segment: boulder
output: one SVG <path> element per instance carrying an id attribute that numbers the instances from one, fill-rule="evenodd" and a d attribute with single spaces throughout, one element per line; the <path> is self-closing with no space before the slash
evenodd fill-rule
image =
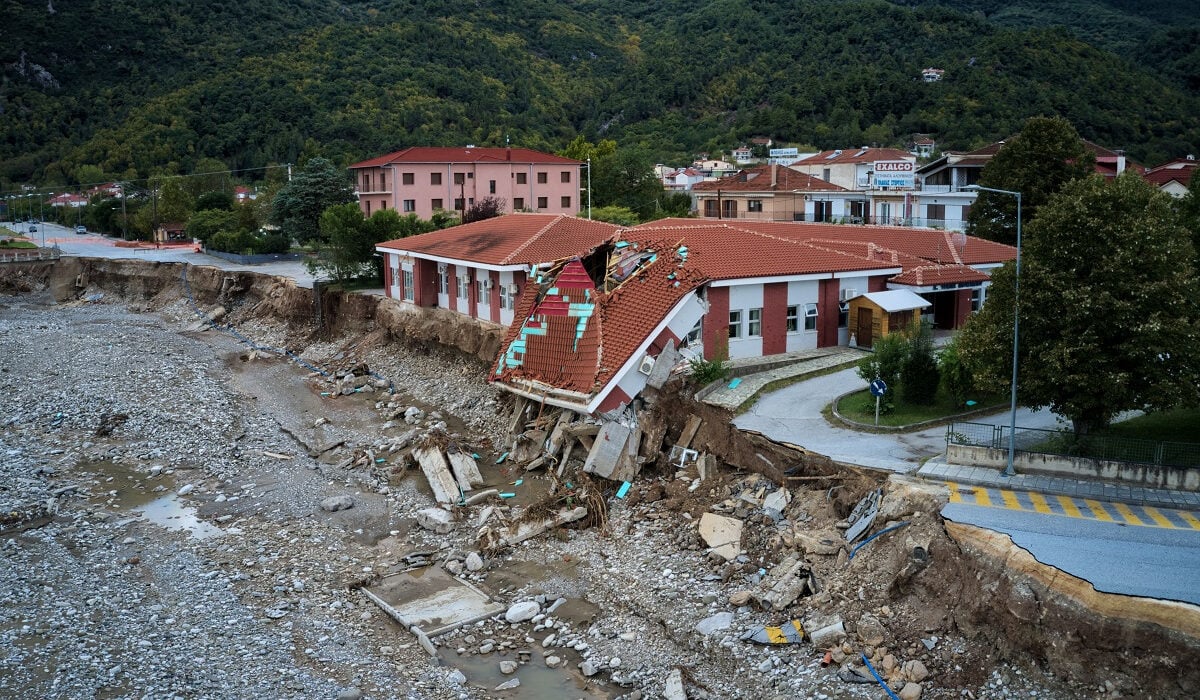
<path id="1" fill-rule="evenodd" d="M 347 495 L 340 495 L 326 498 L 321 501 L 320 507 L 327 512 L 335 512 L 352 508 L 355 504 L 354 497 Z"/>
<path id="2" fill-rule="evenodd" d="M 911 682 L 907 682 L 899 693 L 900 700 L 919 700 L 922 693 L 922 687 L 919 683 Z"/>
<path id="3" fill-rule="evenodd" d="M 524 601 L 513 604 L 507 611 L 505 615 L 506 622 L 515 623 L 526 621 L 531 619 L 540 612 L 540 607 L 538 603 L 534 601 Z"/>
<path id="4" fill-rule="evenodd" d="M 857 634 L 859 639 L 864 645 L 871 646 L 878 646 L 884 643 L 887 636 L 887 631 L 875 616 L 868 614 L 864 614 L 859 620 L 857 624 Z"/>
<path id="5" fill-rule="evenodd" d="M 740 545 L 742 533 L 743 522 L 737 519 L 705 512 L 700 519 L 699 528 L 699 534 L 709 548 L 727 561 L 733 560 L 743 552 Z"/>
<path id="6" fill-rule="evenodd" d="M 428 507 L 416 511 L 416 518 L 417 522 L 421 527 L 439 534 L 446 534 L 452 531 L 455 525 L 453 514 L 443 508 L 437 507 Z"/>

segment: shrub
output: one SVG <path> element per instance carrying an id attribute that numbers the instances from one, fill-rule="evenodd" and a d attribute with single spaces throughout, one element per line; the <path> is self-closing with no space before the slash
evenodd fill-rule
<path id="1" fill-rule="evenodd" d="M 923 405 L 935 403 L 940 376 L 936 358 L 934 353 L 931 329 L 929 323 L 921 322 L 912 325 L 906 332 L 907 346 L 901 366 L 902 397 L 906 402 Z"/>
<path id="2" fill-rule="evenodd" d="M 938 364 L 942 383 L 944 383 L 947 393 L 952 397 L 956 407 L 964 407 L 969 394 L 973 389 L 973 377 L 969 368 L 962 360 L 959 349 L 958 335 L 949 343 L 943 347 L 938 355 Z"/>
<path id="3" fill-rule="evenodd" d="M 713 382 L 722 380 L 728 376 L 730 367 L 728 362 L 719 357 L 712 360 L 697 357 L 688 361 L 693 380 L 700 386 L 706 386 Z"/>

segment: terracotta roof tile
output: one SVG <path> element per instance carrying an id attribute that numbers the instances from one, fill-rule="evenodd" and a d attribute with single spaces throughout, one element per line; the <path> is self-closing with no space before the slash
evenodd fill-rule
<path id="1" fill-rule="evenodd" d="M 693 191 L 749 191 L 753 192 L 798 191 L 846 191 L 844 188 L 785 166 L 775 165 L 764 165 L 745 169 L 717 180 L 697 183 L 693 187 Z"/>
<path id="2" fill-rule="evenodd" d="M 887 148 L 858 148 L 823 151 L 793 163 L 793 166 L 811 166 L 819 163 L 836 164 L 868 163 L 881 160 L 915 160 L 914 156 L 908 152 L 897 149 Z"/>
<path id="3" fill-rule="evenodd" d="M 515 213 L 405 238 L 381 243 L 378 247 L 407 253 L 496 265 L 517 265 L 548 262 L 563 259 L 589 251 L 607 240 L 620 229 L 616 225 L 563 215 Z"/>
<path id="4" fill-rule="evenodd" d="M 524 164 L 544 164 L 583 165 L 580 161 L 523 148 L 483 147 L 411 147 L 352 164 L 349 169 L 375 167 L 396 163 L 465 163 L 510 162 Z"/>

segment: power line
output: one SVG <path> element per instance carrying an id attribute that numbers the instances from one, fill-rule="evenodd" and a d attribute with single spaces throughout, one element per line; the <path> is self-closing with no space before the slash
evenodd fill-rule
<path id="1" fill-rule="evenodd" d="M 59 189 L 76 190 L 110 184 L 125 185 L 139 183 L 149 184 L 152 180 L 165 180 L 179 178 L 197 177 L 221 174 L 232 174 L 290 168 L 292 164 L 282 164 L 248 168 L 244 168 L 202 172 L 198 173 L 165 175 L 155 175 L 143 178 L 121 179 L 113 179 L 100 182 L 82 183 L 72 186 L 59 186 L 37 187 L 32 190 L 19 189 L 15 190 L 0 191 L 0 195 L 16 194 L 30 196 L 39 193 L 52 194 Z"/>

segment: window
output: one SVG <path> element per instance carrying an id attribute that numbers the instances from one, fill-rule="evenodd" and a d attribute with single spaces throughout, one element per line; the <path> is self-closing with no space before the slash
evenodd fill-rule
<path id="1" fill-rule="evenodd" d="M 718 216 L 717 201 L 718 200 L 708 199 L 704 201 L 704 216 L 710 218 L 715 218 Z"/>
<path id="2" fill-rule="evenodd" d="M 548 208 L 548 197 L 537 197 L 537 209 L 542 210 Z"/>
<path id="3" fill-rule="evenodd" d="M 823 170 L 822 179 L 826 182 L 830 182 L 831 178 L 831 168 L 824 168 Z"/>
<path id="4" fill-rule="evenodd" d="M 454 198 L 454 210 L 461 211 L 465 209 L 465 204 L 463 198 Z"/>
<path id="5" fill-rule="evenodd" d="M 926 224 L 930 226 L 940 226 L 945 224 L 945 205 L 941 204 L 930 204 L 927 208 L 927 220 Z"/>
<path id="6" fill-rule="evenodd" d="M 544 172 L 537 172 L 537 184 L 548 184 L 548 173 Z"/>
<path id="7" fill-rule="evenodd" d="M 413 185 L 415 181 L 414 173 L 408 172 L 402 174 L 402 184 L 407 186 L 408 185 Z"/>
<path id="8" fill-rule="evenodd" d="M 514 304 L 516 292 L 515 291 L 516 285 L 513 284 L 502 285 L 500 297 L 500 308 L 510 310 L 514 308 Z"/>
<path id="9" fill-rule="evenodd" d="M 516 175 L 516 183 L 520 185 L 527 184 L 527 173 L 522 172 L 518 172 Z"/>
<path id="10" fill-rule="evenodd" d="M 465 173 L 453 173 L 453 180 L 454 184 L 459 185 L 465 184 Z"/>
<path id="11" fill-rule="evenodd" d="M 389 268 L 390 274 L 391 285 L 395 286 L 400 279 L 399 268 L 392 266 Z"/>
<path id="12" fill-rule="evenodd" d="M 832 202 L 826 201 L 816 201 L 814 204 L 814 222 L 821 222 L 830 221 L 832 217 Z"/>
<path id="13" fill-rule="evenodd" d="M 365 213 L 367 217 L 370 217 L 371 213 L 371 204 L 370 200 L 365 200 L 365 209 L 366 207 Z"/>
<path id="14" fill-rule="evenodd" d="M 747 335 L 750 337 L 761 337 L 762 333 L 762 308 L 750 309 L 748 313 L 748 324 Z"/>
<path id="15" fill-rule="evenodd" d="M 732 339 L 741 338 L 742 336 L 742 319 L 741 310 L 729 311 L 728 337 Z"/>
<path id="16" fill-rule="evenodd" d="M 489 194 L 496 194 L 496 180 L 489 180 Z"/>
<path id="17" fill-rule="evenodd" d="M 525 202 L 524 198 L 513 198 L 513 207 L 514 211 L 519 211 L 525 209 Z"/>
<path id="18" fill-rule="evenodd" d="M 763 211 L 762 202 L 761 200 L 749 200 L 747 203 L 747 211 L 752 212 L 759 212 L 759 213 Z"/>
<path id="19" fill-rule="evenodd" d="M 817 304 L 814 303 L 804 304 L 804 329 L 807 331 L 811 331 L 816 330 L 817 314 L 818 309 Z"/>
<path id="20" fill-rule="evenodd" d="M 737 218 L 737 200 L 730 200 L 726 199 L 721 202 L 722 217 L 732 219 Z"/>
<path id="21" fill-rule="evenodd" d="M 414 294 L 414 275 L 412 270 L 403 270 L 403 298 L 407 301 L 413 301 L 415 297 Z"/>
<path id="22" fill-rule="evenodd" d="M 439 198 L 440 199 L 431 199 L 431 207 L 434 211 L 443 209 L 443 200 Z"/>
<path id="23" fill-rule="evenodd" d="M 702 335 L 702 322 L 698 320 L 695 325 L 686 335 L 681 343 L 681 347 L 691 347 L 700 342 Z"/>
<path id="24" fill-rule="evenodd" d="M 849 302 L 847 301 L 839 302 L 838 328 L 848 328 L 849 306 Z"/>
<path id="25" fill-rule="evenodd" d="M 863 201 L 849 201 L 850 209 L 850 214 L 853 223 L 863 223 L 867 221 L 867 202 Z"/>
<path id="26" fill-rule="evenodd" d="M 571 183 L 571 175 L 570 171 L 561 171 L 561 183 Z"/>
<path id="27" fill-rule="evenodd" d="M 369 191 L 369 173 L 363 172 L 360 179 L 360 190 L 364 192 Z"/>
<path id="28" fill-rule="evenodd" d="M 430 185 L 440 186 L 442 183 L 442 174 L 438 172 L 435 172 L 430 175 Z"/>
<path id="29" fill-rule="evenodd" d="M 971 310 L 973 313 L 979 311 L 981 307 L 983 299 L 983 293 L 981 288 L 976 288 L 971 291 Z"/>
<path id="30" fill-rule="evenodd" d="M 449 275 L 448 270 L 442 266 L 438 273 L 438 293 L 441 295 L 449 295 Z"/>
<path id="31" fill-rule="evenodd" d="M 571 205 L 571 196 L 562 196 L 561 199 L 561 207 L 566 209 L 570 209 Z"/>
<path id="32" fill-rule="evenodd" d="M 476 293 L 476 303 L 482 305 L 487 304 L 486 287 L 486 280 L 480 279 L 475 281 Z"/>
<path id="33" fill-rule="evenodd" d="M 795 332 L 799 330 L 798 306 L 793 305 L 786 307 L 786 332 Z"/>
<path id="34" fill-rule="evenodd" d="M 469 293 L 469 286 L 470 282 L 468 274 L 464 272 L 460 272 L 456 278 L 456 294 L 457 298 L 465 300 L 468 299 Z"/>
<path id="35" fill-rule="evenodd" d="M 386 172 L 381 171 L 380 176 L 380 190 L 382 191 L 387 189 L 386 180 Z"/>
<path id="36" fill-rule="evenodd" d="M 415 212 L 415 200 L 411 199 L 403 200 L 403 211 L 407 213 L 411 212 Z"/>
<path id="37" fill-rule="evenodd" d="M 382 210 L 386 210 L 387 208 L 387 204 L 386 200 L 381 200 L 380 203 L 380 209 Z"/>

